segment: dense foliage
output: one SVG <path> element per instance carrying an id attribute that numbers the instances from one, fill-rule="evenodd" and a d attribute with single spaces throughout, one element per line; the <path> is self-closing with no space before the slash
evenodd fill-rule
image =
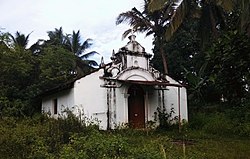
<path id="1" fill-rule="evenodd" d="M 192 7 L 196 9 L 190 11 L 179 28 L 169 41 L 165 45 L 165 51 L 169 66 L 169 75 L 182 82 L 188 85 L 190 107 L 205 105 L 211 103 L 226 103 L 231 107 L 244 105 L 241 103 L 249 98 L 249 81 L 250 67 L 249 63 L 250 59 L 249 49 L 250 45 L 250 38 L 248 30 L 249 24 L 249 20 L 245 19 L 243 23 L 248 24 L 243 29 L 239 26 L 242 22 L 241 17 L 250 10 L 245 10 L 250 3 L 246 3 L 244 7 L 238 3 L 234 3 L 230 10 L 223 4 L 216 1 L 200 1 L 200 3 L 191 3 Z M 157 53 L 152 60 L 155 67 L 161 70 L 164 69 L 159 64 L 162 58 Z M 209 18 L 216 9 L 220 12 L 214 13 L 212 18 L 205 20 L 205 17 Z M 157 52 L 160 48 L 156 45 L 153 51 Z M 194 11 L 198 9 L 199 13 Z M 208 29 L 209 25 L 212 28 Z M 204 34 L 206 35 L 204 40 Z"/>
<path id="2" fill-rule="evenodd" d="M 189 101 L 191 105 L 196 105 L 225 102 L 232 106 L 238 105 L 242 105 L 242 102 L 248 98 L 249 90 L 249 80 L 250 68 L 249 63 L 250 59 L 249 52 L 249 33 L 250 23 L 249 18 L 242 19 L 249 11 L 250 3 L 244 0 L 238 1 L 211 0 L 211 1 L 204 0 L 198 1 L 188 0 L 180 1 L 179 5 L 177 1 L 169 0 L 156 1 L 152 0 L 146 0 L 142 9 L 133 8 L 129 11 L 119 14 L 116 24 L 125 23 L 129 24 L 133 28 L 124 32 L 125 35 L 132 31 L 146 33 L 146 35 L 154 35 L 154 55 L 152 62 L 154 66 L 165 74 L 169 74 L 172 77 L 188 86 Z"/>
<path id="3" fill-rule="evenodd" d="M 95 54 L 97 52 L 84 53 L 85 50 L 91 46 L 90 39 L 82 43 L 81 42 L 80 32 L 73 32 L 72 36 L 68 34 L 63 34 L 62 28 L 47 32 L 50 40 L 39 40 L 28 48 L 28 43 L 29 35 L 27 36 L 18 32 L 14 36 L 8 33 L 0 32 L 0 67 L 1 65 L 0 74 L 0 117 L 7 116 L 12 116 L 19 117 L 30 116 L 36 112 L 40 112 L 39 96 L 42 92 L 74 79 L 87 73 L 94 69 L 92 66 L 97 66 L 96 62 L 92 60 L 88 60 L 88 57 Z"/>

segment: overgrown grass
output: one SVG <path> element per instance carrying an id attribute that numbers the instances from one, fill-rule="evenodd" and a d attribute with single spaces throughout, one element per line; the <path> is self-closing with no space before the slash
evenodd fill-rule
<path id="1" fill-rule="evenodd" d="M 23 119 L 7 118 L 0 119 L 0 158 L 10 159 L 39 158 L 39 159 L 52 158 L 72 159 L 79 158 L 89 159 L 98 158 L 135 158 L 142 159 L 187 158 L 207 158 L 212 159 L 223 158 L 227 159 L 234 158 L 250 158 L 250 139 L 248 135 L 230 135 L 230 130 L 222 130 L 228 127 L 226 123 L 223 128 L 219 127 L 226 122 L 225 116 L 221 116 L 217 114 L 206 119 L 204 123 L 199 120 L 200 126 L 193 128 L 185 124 L 180 134 L 178 129 L 168 130 L 152 130 L 148 131 L 140 130 L 133 130 L 128 128 L 124 129 L 105 131 L 98 130 L 95 125 L 91 125 L 87 126 L 79 122 L 79 120 L 73 116 L 69 116 L 69 118 L 56 120 L 39 115 L 35 117 Z M 203 115 L 198 115 L 196 121 L 200 118 L 203 119 Z M 222 131 L 221 134 L 217 132 Z M 190 124 L 195 124 L 191 122 Z"/>
<path id="2" fill-rule="evenodd" d="M 174 126 L 170 125 L 168 113 L 161 110 L 161 122 L 160 129 L 152 130 L 135 130 L 127 128 L 120 128 L 116 130 L 104 131 L 98 130 L 98 127 L 92 122 L 88 120 L 84 120 L 90 123 L 84 123 L 81 121 L 70 112 L 68 112 L 67 118 L 61 118 L 57 119 L 49 118 L 44 115 L 38 115 L 31 118 L 23 118 L 3 117 L 0 121 L 0 158 L 26 158 L 37 158 L 41 159 L 50 158 L 63 158 L 67 159 L 80 158 L 88 159 L 99 158 L 136 158 L 140 159 L 183 158 L 238 158 L 250 158 L 250 116 L 249 105 L 245 107 L 235 107 L 235 109 L 221 109 L 224 111 L 200 111 L 192 114 L 188 124 L 183 125 L 181 131 L 178 130 L 178 126 Z"/>

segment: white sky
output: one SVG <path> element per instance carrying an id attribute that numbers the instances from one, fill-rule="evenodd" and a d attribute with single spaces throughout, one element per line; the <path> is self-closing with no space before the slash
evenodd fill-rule
<path id="1" fill-rule="evenodd" d="M 64 33 L 71 34 L 73 30 L 80 30 L 83 40 L 89 38 L 93 39 L 94 44 L 89 51 L 96 51 L 102 55 L 95 56 L 94 58 L 98 63 L 103 55 L 106 63 L 110 61 L 110 57 L 113 49 L 117 52 L 119 48 L 123 47 L 128 41 L 128 39 L 121 40 L 122 34 L 125 30 L 129 29 L 128 25 L 124 24 L 116 26 L 115 22 L 117 17 L 120 13 L 128 11 L 135 7 L 140 10 L 145 0 L 0 0 L 0 28 L 4 28 L 3 32 L 9 32 L 13 35 L 17 30 L 26 35 L 31 33 L 30 38 L 29 45 L 31 45 L 39 39 L 48 39 L 47 31 L 52 31 L 56 28 L 60 28 L 62 26 Z M 147 53 L 152 53 L 152 37 L 145 38 L 145 35 L 137 35 L 137 41 L 145 48 Z"/>

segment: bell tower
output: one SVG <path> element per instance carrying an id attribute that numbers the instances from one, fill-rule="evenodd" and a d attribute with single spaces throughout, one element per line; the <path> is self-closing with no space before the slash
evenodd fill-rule
<path id="1" fill-rule="evenodd" d="M 121 62 L 122 64 L 122 69 L 136 68 L 140 68 L 145 70 L 149 70 L 149 59 L 152 55 L 145 52 L 145 48 L 140 45 L 137 41 L 135 41 L 136 36 L 135 35 L 131 35 L 130 37 L 129 35 L 129 42 L 123 47 L 119 49 L 118 53 L 114 54 L 113 55 L 111 58 L 113 62 Z"/>

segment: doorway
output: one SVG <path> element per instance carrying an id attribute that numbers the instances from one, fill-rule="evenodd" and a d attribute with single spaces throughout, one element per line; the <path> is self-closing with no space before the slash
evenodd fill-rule
<path id="1" fill-rule="evenodd" d="M 131 85 L 128 90 L 129 97 L 128 98 L 128 117 L 129 125 L 133 128 L 145 128 L 145 107 L 144 96 L 144 92 L 143 88 L 138 85 Z"/>

